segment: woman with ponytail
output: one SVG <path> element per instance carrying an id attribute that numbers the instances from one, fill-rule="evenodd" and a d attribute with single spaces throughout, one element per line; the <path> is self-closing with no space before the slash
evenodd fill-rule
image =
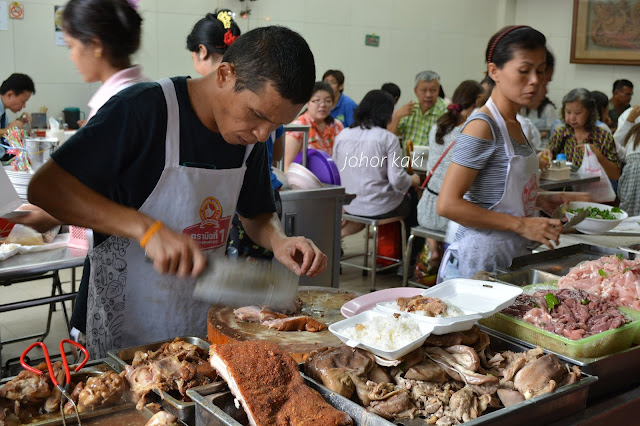
<path id="1" fill-rule="evenodd" d="M 437 121 L 437 125 L 432 128 L 429 135 L 429 155 L 426 170 L 434 172 L 430 176 L 417 208 L 419 224 L 426 228 L 445 232 L 449 220 L 438 215 L 436 211 L 436 204 L 441 185 L 454 153 L 451 148 L 460 132 L 463 124 L 473 111 L 477 101 L 484 93 L 483 87 L 475 81 L 468 80 L 462 82 L 453 93 L 451 104 L 447 106 L 447 111 Z M 442 253 L 437 241 L 433 239 L 426 239 L 431 254 L 430 260 L 434 268 L 439 263 Z"/>
<path id="2" fill-rule="evenodd" d="M 70 57 L 85 82 L 102 82 L 101 86 L 89 101 L 90 112 L 86 121 L 90 120 L 96 113 L 110 98 L 121 90 L 139 82 L 149 81 L 142 73 L 142 68 L 131 63 L 131 56 L 140 48 L 142 18 L 136 10 L 136 0 L 71 0 L 63 7 L 62 26 L 65 40 L 70 50 Z"/>

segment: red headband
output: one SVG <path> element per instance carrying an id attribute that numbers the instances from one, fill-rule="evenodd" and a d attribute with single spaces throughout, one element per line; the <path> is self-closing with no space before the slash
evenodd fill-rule
<path id="1" fill-rule="evenodd" d="M 522 28 L 530 28 L 529 26 L 525 25 L 516 25 L 518 26 L 513 26 L 509 28 L 502 33 L 497 37 L 496 37 L 491 46 L 488 53 L 487 59 L 487 63 L 490 63 L 492 60 L 493 52 L 497 45 L 500 40 L 505 36 L 511 32 L 517 29 Z"/>

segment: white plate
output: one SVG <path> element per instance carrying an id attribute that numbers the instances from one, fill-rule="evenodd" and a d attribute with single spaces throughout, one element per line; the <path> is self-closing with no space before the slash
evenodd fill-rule
<path id="1" fill-rule="evenodd" d="M 352 317 L 330 325 L 328 330 L 332 333 L 348 346 L 364 349 L 374 354 L 386 359 L 393 360 L 398 359 L 423 345 L 426 339 L 433 332 L 433 327 L 425 322 L 415 321 L 421 332 L 420 337 L 405 345 L 394 350 L 387 350 L 368 345 L 359 340 L 349 338 L 341 332 L 347 328 L 355 326 L 357 324 L 363 324 L 375 317 L 393 318 L 392 314 L 373 311 L 366 311 Z M 406 314 L 401 314 L 402 317 L 408 318 Z"/>

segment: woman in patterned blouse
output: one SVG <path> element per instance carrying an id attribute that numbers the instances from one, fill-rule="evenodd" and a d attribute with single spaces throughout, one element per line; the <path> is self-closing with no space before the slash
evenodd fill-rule
<path id="1" fill-rule="evenodd" d="M 315 83 L 312 95 L 307 105 L 307 110 L 295 120 L 291 123 L 297 125 L 310 125 L 308 148 L 321 150 L 332 156 L 333 151 L 333 144 L 336 137 L 344 127 L 340 121 L 331 117 L 330 113 L 333 107 L 334 101 L 334 96 L 333 91 L 329 83 L 321 81 Z M 285 141 L 285 148 L 284 161 L 285 171 L 288 169 L 289 165 L 301 151 L 303 143 L 303 132 L 288 132 Z"/>
<path id="2" fill-rule="evenodd" d="M 561 114 L 566 124 L 555 130 L 551 138 L 549 146 L 551 158 L 555 158 L 557 153 L 565 153 L 568 161 L 579 167 L 582 163 L 586 144 L 590 145 L 591 150 L 595 155 L 610 179 L 615 180 L 619 178 L 621 171 L 614 141 L 612 135 L 596 125 L 597 115 L 597 110 L 595 101 L 588 90 L 583 88 L 571 90 L 564 98 Z"/>

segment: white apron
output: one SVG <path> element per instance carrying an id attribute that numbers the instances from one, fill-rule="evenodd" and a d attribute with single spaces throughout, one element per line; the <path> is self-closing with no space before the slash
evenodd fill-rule
<path id="1" fill-rule="evenodd" d="M 438 276 L 438 283 L 444 279 L 447 267 L 451 259 L 452 253 L 458 260 L 460 275 L 464 278 L 470 278 L 479 271 L 495 271 L 498 266 L 504 268 L 510 266 L 513 258 L 531 253 L 527 247 L 531 242 L 527 239 L 514 232 L 465 227 L 465 232 L 462 238 L 450 245 L 443 257 Z M 530 155 L 525 157 L 515 154 L 504 120 L 491 98 L 485 103 L 498 126 L 502 135 L 507 156 L 509 160 L 505 182 L 505 188 L 501 199 L 488 209 L 490 210 L 515 216 L 532 216 L 535 210 L 538 187 L 538 174 L 539 164 L 535 151 Z"/>
<path id="2" fill-rule="evenodd" d="M 135 346 L 180 336 L 193 335 L 202 336 L 206 334 L 207 312 L 211 305 L 192 299 L 194 279 L 181 279 L 171 275 L 160 275 L 146 259 L 144 251 L 137 242 L 124 238 L 112 236 L 88 253 L 91 262 L 87 314 L 86 345 L 93 359 L 105 357 L 108 350 Z M 173 82 L 167 78 L 159 81 L 166 99 L 168 111 L 165 166 L 157 185 L 138 211 L 164 223 L 167 227 L 191 236 L 209 256 L 224 256 L 228 233 L 246 170 L 246 161 L 253 147 L 248 145 L 241 168 L 217 170 L 184 167 L 179 165 L 180 143 L 180 126 L 178 102 Z"/>

